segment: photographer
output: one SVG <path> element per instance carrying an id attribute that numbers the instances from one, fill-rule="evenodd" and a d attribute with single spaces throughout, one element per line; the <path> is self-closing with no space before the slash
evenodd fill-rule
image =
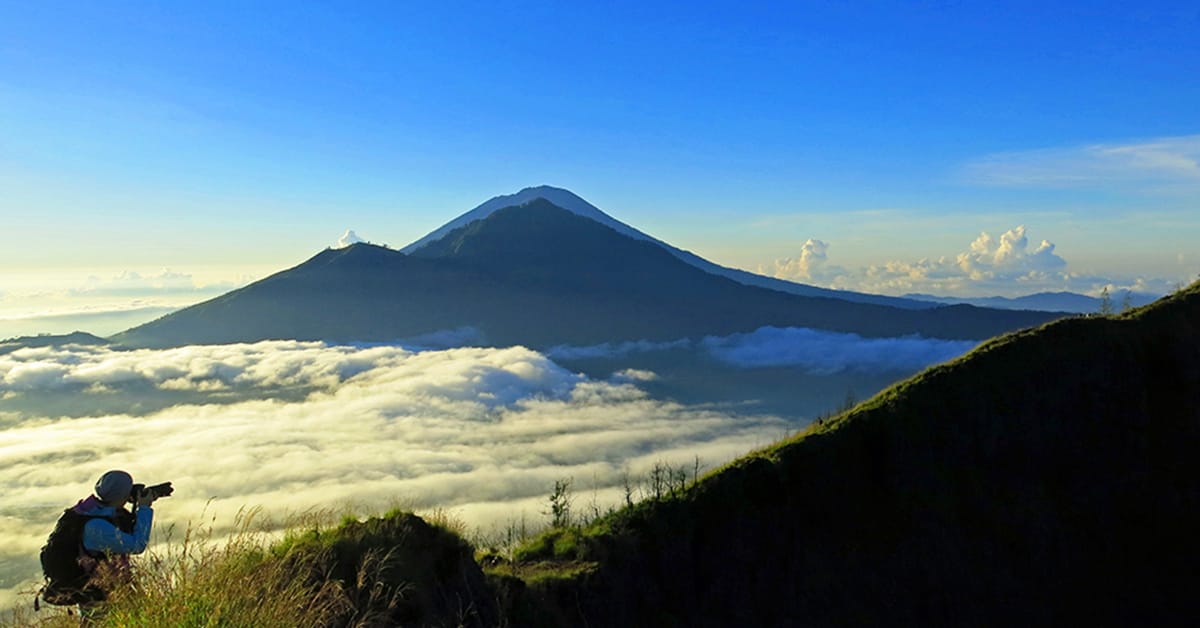
<path id="1" fill-rule="evenodd" d="M 102 475 L 96 483 L 95 494 L 76 505 L 76 511 L 91 518 L 85 525 L 82 540 L 83 549 L 96 557 L 116 558 L 127 563 L 129 554 L 140 554 L 146 549 L 152 525 L 154 512 L 151 506 L 157 495 L 144 490 L 134 504 L 134 514 L 125 509 L 125 503 L 134 501 L 132 477 L 126 471 L 114 470 Z"/>
<path id="2" fill-rule="evenodd" d="M 128 581 L 130 577 L 129 555 L 143 553 L 147 546 L 154 516 L 152 505 L 157 498 L 169 496 L 173 490 L 169 482 L 150 487 L 135 483 L 128 472 L 113 469 L 103 474 L 96 483 L 94 493 L 65 511 L 42 552 L 41 559 L 47 582 L 41 597 L 50 604 L 78 604 L 85 621 L 96 616 L 111 587 Z M 124 506 L 128 503 L 133 504 L 132 512 Z"/>

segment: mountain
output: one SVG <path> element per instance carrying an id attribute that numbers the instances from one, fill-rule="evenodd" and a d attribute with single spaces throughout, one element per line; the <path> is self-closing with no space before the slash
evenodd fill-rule
<path id="1" fill-rule="evenodd" d="M 958 360 L 929 369 L 835 418 L 717 470 L 689 488 L 618 511 L 587 528 L 554 530 L 494 569 L 512 626 L 1011 626 L 1020 625 L 1189 626 L 1200 616 L 1200 424 L 1200 287 L 1198 283 L 1153 305 L 1118 317 L 1073 318 L 994 339 Z"/>
<path id="2" fill-rule="evenodd" d="M 493 345 L 525 344 L 539 349 L 564 344 L 584 345 L 635 339 L 666 340 L 749 331 L 766 325 L 809 327 L 874 336 L 920 335 L 939 338 L 978 339 L 1051 320 L 1058 315 L 952 306 L 913 310 L 820 297 L 807 297 L 746 285 L 694 268 L 655 243 L 633 237 L 538 198 L 521 205 L 504 208 L 452 230 L 408 254 L 362 243 L 325 251 L 294 268 L 114 336 L 113 340 L 125 346 L 162 346 L 284 338 L 341 341 L 393 341 L 455 329 L 472 331 L 474 342 Z"/>
<path id="3" fill-rule="evenodd" d="M 70 345 L 106 345 L 109 341 L 103 338 L 81 331 L 76 331 L 68 334 L 46 334 L 31 336 L 23 336 L 0 340 L 0 355 L 10 353 L 18 349 Z"/>
<path id="4" fill-rule="evenodd" d="M 544 185 L 523 189 L 515 194 L 497 196 L 467 212 L 413 243 L 401 249 L 402 253 L 413 254 L 426 246 L 445 238 L 448 234 L 473 222 L 484 219 L 499 210 L 524 204 L 540 198 L 580 216 L 591 219 L 633 239 L 653 243 L 683 262 L 711 274 L 731 279 L 739 283 L 805 296 L 827 297 L 857 302 L 878 304 L 909 309 L 927 309 L 937 305 L 931 305 L 928 299 L 913 299 L 829 289 L 792 282 L 717 265 L 690 252 L 672 246 L 613 218 L 582 198 L 567 190 Z"/>
<path id="5" fill-rule="evenodd" d="M 1077 313 L 1095 313 L 1101 311 L 1102 299 L 1080 294 L 1062 291 L 1063 292 L 1043 292 L 1014 298 L 997 296 L 985 297 L 942 297 L 924 294 L 905 294 L 906 298 L 942 304 L 967 304 L 982 307 L 1018 310 L 1055 311 Z M 1112 295 L 1110 302 L 1114 309 L 1119 310 L 1127 294 L 1131 307 L 1144 306 L 1158 299 L 1158 295 L 1119 290 Z"/>

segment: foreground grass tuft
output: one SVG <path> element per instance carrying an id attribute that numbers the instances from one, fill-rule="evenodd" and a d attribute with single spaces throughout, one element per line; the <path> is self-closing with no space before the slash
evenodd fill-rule
<path id="1" fill-rule="evenodd" d="M 151 553 L 136 565 L 134 584 L 114 589 L 102 626 L 311 626 L 325 624 L 347 610 L 349 603 L 339 582 L 328 578 L 316 581 L 299 578 L 286 562 L 277 559 L 267 550 L 269 539 L 266 525 L 257 525 L 255 512 L 239 515 L 238 531 L 219 544 L 211 540 L 211 530 L 189 528 L 182 543 L 167 545 L 165 550 Z"/>

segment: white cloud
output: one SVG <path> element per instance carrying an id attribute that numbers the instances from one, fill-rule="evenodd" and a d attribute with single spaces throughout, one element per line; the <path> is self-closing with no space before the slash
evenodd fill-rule
<path id="1" fill-rule="evenodd" d="M 792 258 L 785 258 L 775 261 L 773 270 L 765 273 L 778 278 L 801 281 L 820 281 L 845 272 L 840 268 L 826 268 L 829 244 L 820 240 L 810 238 L 803 243 L 799 256 Z M 760 268 L 760 273 L 765 272 Z"/>
<path id="2" fill-rule="evenodd" d="M 611 380 L 615 382 L 646 382 L 658 380 L 658 375 L 652 371 L 641 369 L 628 368 L 617 372 L 612 375 Z"/>
<path id="3" fill-rule="evenodd" d="M 253 278 L 244 275 L 235 280 L 197 281 L 193 275 L 165 269 L 158 272 L 145 274 L 127 270 L 105 277 L 54 274 L 15 277 L 25 286 L 8 292 L 0 302 L 0 338 L 41 333 L 65 333 L 82 330 L 101 335 L 108 335 L 151 320 L 169 312 L 228 291 L 250 282 Z"/>
<path id="4" fill-rule="evenodd" d="M 484 338 L 482 331 L 475 327 L 466 326 L 447 330 L 441 330 L 399 340 L 394 343 L 411 349 L 438 349 L 483 344 Z"/>
<path id="5" fill-rule="evenodd" d="M 26 349 L 4 356 L 0 368 L 0 481 L 5 487 L 0 502 L 0 604 L 12 600 L 14 581 L 36 573 L 36 553 L 61 509 L 87 493 L 96 476 L 110 468 L 125 468 L 145 482 L 174 481 L 177 493 L 157 507 L 159 539 L 169 524 L 198 521 L 203 511 L 227 527 L 239 507 L 258 505 L 273 513 L 349 503 L 371 510 L 399 501 L 422 507 L 439 505 L 459 510 L 475 524 L 485 524 L 510 507 L 505 517 L 520 517 L 517 506 L 543 502 L 555 479 L 570 475 L 612 494 L 626 466 L 638 472 L 658 458 L 681 464 L 699 454 L 707 464 L 717 464 L 775 439 L 792 429 L 780 418 L 734 415 L 650 399 L 636 384 L 654 377 L 648 372 L 626 372 L 608 381 L 595 381 L 562 368 L 544 355 L 521 347 L 414 352 L 397 347 L 347 347 L 281 342 L 131 351 L 81 347 Z M 26 403 L 39 397 L 52 401 L 71 395 L 95 411 L 71 419 L 34 411 Z M 199 401 L 143 412 L 134 409 L 150 395 L 177 387 L 196 394 Z M 126 407 L 127 411 L 106 411 L 88 402 L 103 399 L 105 408 Z M 226 400 L 221 396 L 232 390 L 252 393 Z M 539 521 L 538 511 L 524 513 Z"/>
<path id="6" fill-rule="evenodd" d="M 570 360 L 575 359 L 610 358 L 621 357 L 637 353 L 643 353 L 676 349 L 686 349 L 692 345 L 688 339 L 678 339 L 671 341 L 660 342 L 645 340 L 628 341 L 617 343 L 607 343 L 585 346 L 559 345 L 546 350 L 546 355 L 554 359 Z"/>
<path id="7" fill-rule="evenodd" d="M 968 352 L 976 343 L 969 341 L 950 341 L 916 336 L 897 338 L 864 338 L 858 335 L 803 328 L 762 327 L 752 332 L 719 337 L 709 336 L 697 342 L 683 339 L 667 342 L 636 341 L 580 347 L 559 346 L 547 351 L 548 356 L 563 360 L 609 358 L 619 358 L 635 353 L 678 350 L 695 350 L 737 368 L 776 367 L 797 367 L 815 375 L 824 375 L 846 371 L 866 373 L 891 373 L 912 372 Z M 628 369 L 613 374 L 612 381 L 653 381 L 657 376 L 651 372 Z"/>
<path id="8" fill-rule="evenodd" d="M 338 249 L 345 248 L 357 243 L 361 243 L 366 241 L 361 238 L 352 230 L 348 229 L 337 241 L 333 248 Z"/>
<path id="9" fill-rule="evenodd" d="M 1057 272 L 1066 267 L 1066 261 L 1054 253 L 1055 245 L 1044 239 L 1031 253 L 1028 249 L 1028 239 L 1025 234 L 1026 227 L 1021 225 L 1002 234 L 998 242 L 986 232 L 982 232 L 971 244 L 969 251 L 961 253 L 956 258 L 957 266 L 970 277 L 988 277 L 1005 276 L 1011 278 L 1015 278 L 1032 274 Z"/>
<path id="10" fill-rule="evenodd" d="M 191 275 L 174 272 L 164 268 L 159 274 L 151 276 L 144 276 L 134 271 L 125 271 L 107 281 L 95 276 L 89 277 L 87 284 L 79 291 L 88 292 L 99 290 L 110 291 L 157 289 L 162 290 L 195 290 Z"/>
<path id="11" fill-rule="evenodd" d="M 989 185 L 1024 187 L 1087 187 L 1123 185 L 1161 185 L 1165 183 L 1180 183 L 1192 189 L 1200 183 L 1200 134 L 1159 138 L 1147 141 L 1121 144 L 1101 144 L 1000 153 L 989 155 L 970 162 L 965 169 L 969 181 Z"/>
<path id="12" fill-rule="evenodd" d="M 1025 225 L 1020 225 L 995 237 L 983 231 L 962 251 L 956 254 L 910 261 L 894 260 L 855 269 L 828 265 L 828 244 L 811 239 L 806 242 L 798 259 L 787 258 L 775 261 L 771 270 L 760 266 L 759 272 L 770 276 L 832 288 L 886 294 L 925 293 L 952 296 L 1016 296 L 1046 291 L 1070 291 L 1095 295 L 1105 286 L 1118 286 L 1152 294 L 1164 294 L 1170 291 L 1171 280 L 1144 277 L 1114 278 L 1070 272 L 1068 261 L 1057 253 L 1055 244 L 1045 239 L 1031 248 Z"/>
<path id="13" fill-rule="evenodd" d="M 14 365 L 4 376 L 3 387 L 4 391 L 23 391 L 43 389 L 54 390 L 61 388 L 65 385 L 65 377 L 69 372 L 69 368 L 63 365 L 43 362 L 35 362 Z"/>
<path id="14" fill-rule="evenodd" d="M 880 372 L 910 372 L 957 357 L 972 349 L 977 343 L 970 341 L 955 341 L 923 338 L 916 336 L 897 338 L 863 338 L 853 334 L 827 332 L 813 329 L 763 327 L 751 333 L 705 338 L 701 343 L 712 355 L 725 362 L 738 367 L 798 366 L 813 374 L 823 375 L 847 371 Z"/>
<path id="15" fill-rule="evenodd" d="M 191 274 L 175 272 L 169 269 L 162 269 L 158 274 L 144 275 L 135 271 L 124 271 L 106 279 L 95 275 L 89 276 L 81 287 L 72 289 L 67 292 L 70 296 L 125 295 L 150 296 L 156 294 L 172 294 L 219 293 L 235 288 L 237 284 L 226 282 L 198 285 Z"/>

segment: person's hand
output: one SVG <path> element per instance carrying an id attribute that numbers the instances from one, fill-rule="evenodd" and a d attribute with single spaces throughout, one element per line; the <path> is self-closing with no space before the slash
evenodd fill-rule
<path id="1" fill-rule="evenodd" d="M 151 506 L 157 497 L 153 491 L 149 491 L 143 490 L 141 494 L 138 496 L 137 503 L 137 507 L 147 506 Z"/>

